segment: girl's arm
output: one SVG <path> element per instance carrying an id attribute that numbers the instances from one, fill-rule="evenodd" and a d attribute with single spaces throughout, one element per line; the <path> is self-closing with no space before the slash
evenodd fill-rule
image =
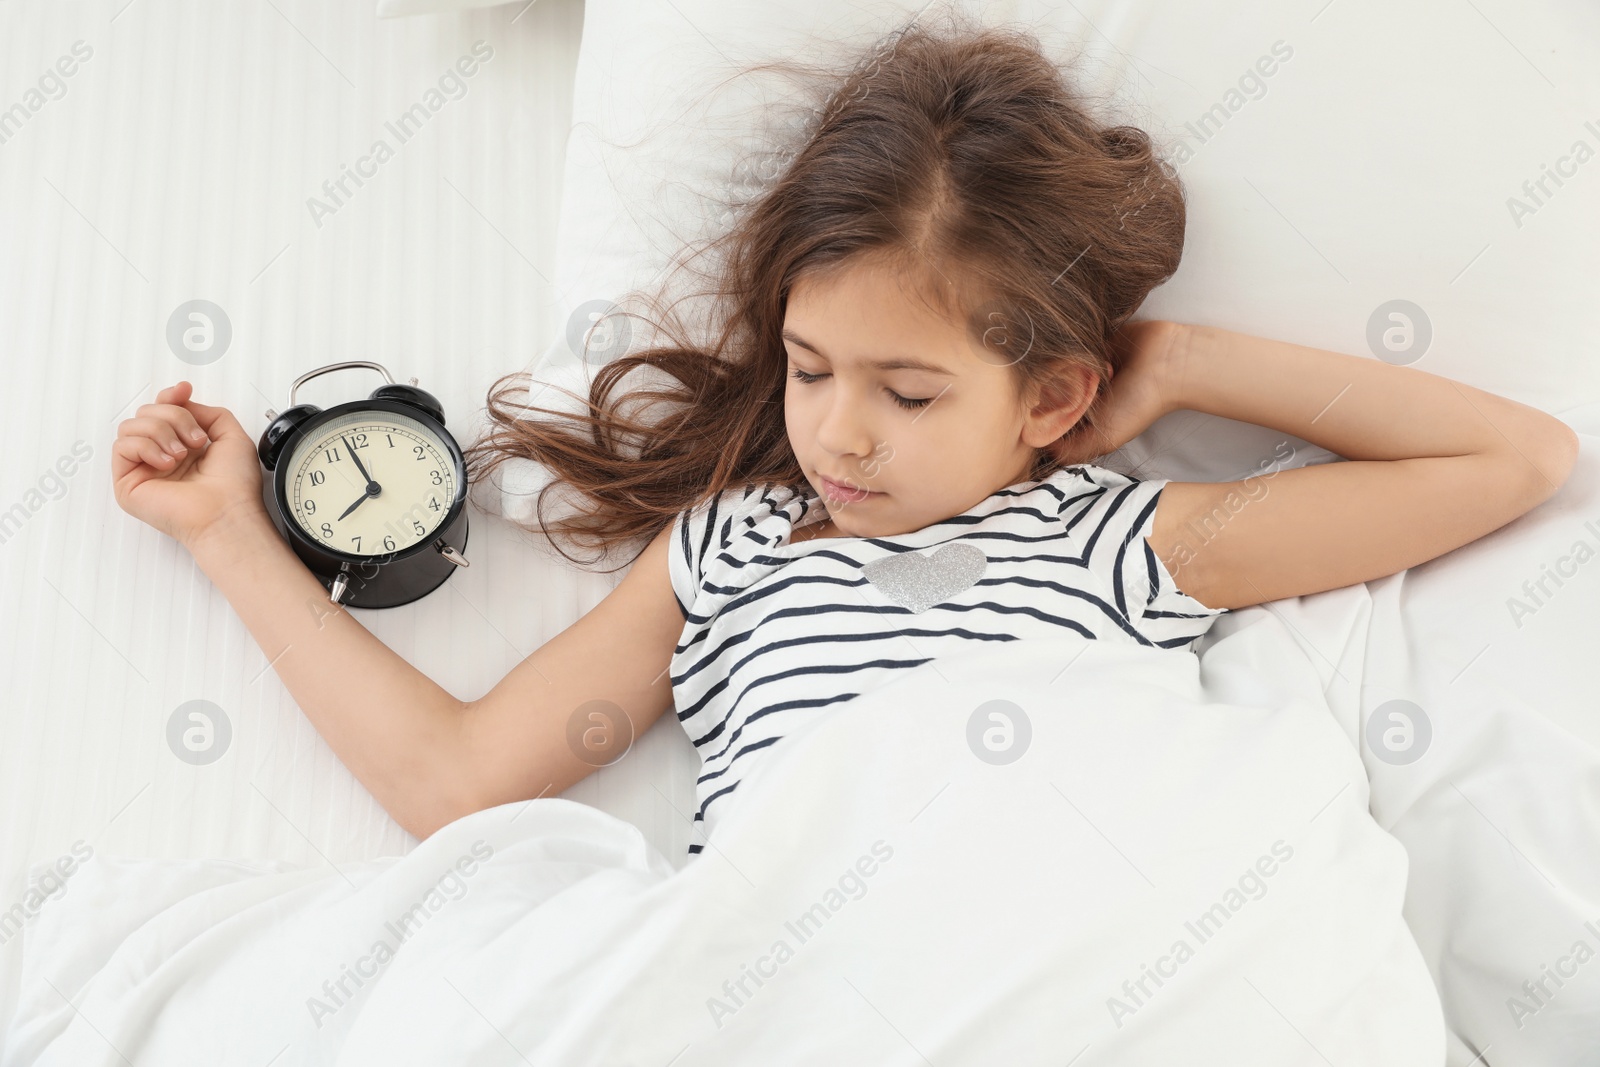
<path id="1" fill-rule="evenodd" d="M 612 753 L 569 744 L 568 721 L 600 700 L 625 712 L 641 730 L 671 704 L 670 684 L 664 678 L 682 620 L 669 584 L 665 538 L 648 554 L 653 567 L 633 571 L 600 607 L 528 657 L 485 697 L 463 704 L 403 659 L 336 604 L 273 527 L 265 509 L 256 443 L 227 409 L 193 402 L 190 382 L 178 382 L 122 423 L 113 446 L 113 488 L 119 507 L 183 544 L 231 603 L 304 713 L 345 765 L 403 827 L 419 838 L 488 805 L 561 791 L 610 759 Z M 584 745 L 606 730 L 585 731 Z"/>
<path id="2" fill-rule="evenodd" d="M 1169 483 L 1162 492 L 1149 542 L 1184 592 L 1210 607 L 1238 607 L 1364 582 L 1425 562 L 1501 527 L 1555 494 L 1576 462 L 1578 436 L 1560 420 L 1535 408 L 1418 369 L 1201 326 L 1163 330 L 1162 410 L 1188 408 L 1273 428 L 1319 445 L 1349 461 L 1283 470 L 1268 465 L 1261 474 L 1226 483 Z"/>
<path id="3" fill-rule="evenodd" d="M 605 599 L 516 665 L 495 688 L 476 701 L 460 702 L 394 652 L 329 597 L 261 512 L 221 519 L 188 542 L 196 561 L 234 607 L 305 714 L 345 765 L 404 828 L 421 839 L 458 818 L 490 806 L 559 794 L 597 769 L 617 761 L 673 702 L 668 666 L 684 622 L 669 580 L 670 526 L 659 533 Z"/>
<path id="4" fill-rule="evenodd" d="M 165 388 L 121 425 L 112 449 L 113 492 L 121 509 L 179 541 L 231 603 L 300 707 L 348 768 L 403 827 L 421 838 L 472 809 L 472 781 L 463 738 L 464 705 L 406 662 L 329 599 L 325 590 L 275 530 L 265 508 L 256 442 L 227 408 L 194 403 L 188 381 Z"/>
<path id="5" fill-rule="evenodd" d="M 326 590 L 280 537 L 265 512 L 239 511 L 221 519 L 197 535 L 188 546 L 198 565 L 229 601 L 300 708 L 343 763 L 406 830 L 421 839 L 474 808 L 474 782 L 463 763 L 463 703 L 400 657 L 340 606 L 332 603 Z"/>

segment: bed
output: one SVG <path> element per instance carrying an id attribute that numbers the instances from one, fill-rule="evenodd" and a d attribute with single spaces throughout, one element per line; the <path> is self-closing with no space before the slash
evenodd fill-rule
<path id="1" fill-rule="evenodd" d="M 492 378 L 522 368 L 557 386 L 580 387 L 588 371 L 571 344 L 573 314 L 655 281 L 673 250 L 709 232 L 756 191 L 798 114 L 776 82 L 712 87 L 743 62 L 872 41 L 922 5 L 821 3 L 785 10 L 714 0 L 541 2 L 376 22 L 368 4 L 70 10 L 12 4 L 0 10 L 12 70 L 64 71 L 0 147 L 0 318 L 17 409 L 2 430 L 15 466 L 1 558 L 7 678 L 0 872 L 7 907 L 62 856 L 230 858 L 329 873 L 415 850 L 306 723 L 237 619 L 181 549 L 116 509 L 105 455 L 118 423 L 160 386 L 185 377 L 257 432 L 303 370 L 343 358 L 374 358 L 439 395 L 455 427 L 471 427 Z M 1029 24 L 1114 109 L 1184 155 L 1191 222 L 1183 267 L 1143 311 L 1377 357 L 1395 300 L 1422 310 L 1429 340 L 1396 358 L 1557 413 L 1583 435 L 1579 463 L 1561 494 L 1513 524 L 1433 562 L 1375 582 L 1234 612 L 1198 647 L 1198 677 L 1214 698 L 1261 707 L 1313 692 L 1364 768 L 1372 818 L 1405 849 L 1404 918 L 1440 997 L 1451 1064 L 1577 1064 L 1600 1043 L 1600 968 L 1575 963 L 1577 942 L 1599 949 L 1600 743 L 1589 651 L 1600 636 L 1590 567 L 1600 507 L 1600 361 L 1594 360 L 1600 212 L 1582 144 L 1600 146 L 1599 16 L 1580 5 L 1371 8 L 1338 0 L 1289 10 L 1263 3 L 1165 9 L 1149 3 L 984 4 L 984 21 Z M 476 489 L 471 568 L 410 608 L 360 615 L 373 632 L 449 690 L 470 699 L 603 597 L 621 576 L 579 571 L 520 528 L 540 472 L 516 471 Z M 684 865 L 696 762 L 682 734 L 668 718 L 565 797 L 631 825 L 670 866 Z M 1180 411 L 1103 462 L 1140 477 L 1242 478 L 1283 440 L 1272 431 Z M 494 53 L 368 183 L 325 192 L 479 40 Z M 213 701 L 232 723 L 231 749 L 207 766 L 177 761 L 164 738 L 173 711 L 193 698 Z M 196 298 L 226 309 L 230 347 L 211 363 L 188 362 L 167 343 L 168 318 Z M 5 1017 L 17 997 L 22 936 L 5 941 Z M 332 404 L 357 386 L 323 378 L 309 400 Z M 1338 459 L 1295 440 L 1296 463 Z M 1391 724 L 1411 730 L 1409 747 L 1385 747 Z"/>

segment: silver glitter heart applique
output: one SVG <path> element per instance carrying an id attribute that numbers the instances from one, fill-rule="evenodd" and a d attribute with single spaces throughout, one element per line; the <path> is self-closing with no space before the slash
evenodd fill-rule
<path id="1" fill-rule="evenodd" d="M 888 598 L 918 614 L 958 594 L 974 585 L 985 573 L 987 562 L 986 554 L 970 544 L 957 543 L 944 546 L 930 556 L 908 551 L 872 561 L 862 567 L 863 575 Z"/>

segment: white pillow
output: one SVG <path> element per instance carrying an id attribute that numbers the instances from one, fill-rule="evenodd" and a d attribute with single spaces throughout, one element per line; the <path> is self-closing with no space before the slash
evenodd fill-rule
<path id="1" fill-rule="evenodd" d="M 991 0 L 982 6 L 982 22 L 1029 27 L 1119 119 L 1146 127 L 1174 162 L 1188 190 L 1189 226 L 1185 260 L 1174 278 L 1154 293 L 1138 316 L 1201 322 L 1361 356 L 1393 324 L 1384 306 L 1400 298 L 1422 307 L 1430 340 L 1415 365 L 1555 412 L 1600 399 L 1600 362 L 1590 357 L 1600 329 L 1600 302 L 1592 301 L 1592 249 L 1600 246 L 1600 213 L 1581 189 L 1556 190 L 1533 215 L 1512 219 L 1506 201 L 1547 162 L 1556 166 L 1579 138 L 1600 142 L 1558 99 L 1600 98 L 1600 14 L 1582 5 L 1518 11 L 1522 55 L 1473 9 L 1404 8 L 1387 13 L 1382 27 L 1333 7 L 1290 16 L 1273 0 L 1246 0 L 1224 7 L 1101 0 L 1066 7 L 1043 0 Z M 578 67 L 558 239 L 557 280 L 569 312 L 650 284 L 682 244 L 726 225 L 726 206 L 760 192 L 770 152 L 781 151 L 793 111 L 783 82 L 764 76 L 712 87 L 745 64 L 774 58 L 835 59 L 870 44 L 924 7 L 922 0 L 825 0 L 779 6 L 732 0 L 588 0 Z M 1296 466 L 1337 458 L 1325 450 L 1269 429 L 1184 410 L 1161 420 L 1101 464 L 1140 477 L 1219 481 L 1254 474 L 1290 440 Z M 538 373 L 570 385 L 590 377 L 557 337 Z M 1595 166 L 1566 184 L 1600 181 Z M 1190 130 L 1209 113 L 1203 143 Z"/>

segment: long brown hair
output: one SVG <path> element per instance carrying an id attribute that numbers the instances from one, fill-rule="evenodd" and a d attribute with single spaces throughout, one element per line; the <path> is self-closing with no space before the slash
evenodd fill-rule
<path id="1" fill-rule="evenodd" d="M 1099 122 L 1031 34 L 1019 29 L 976 28 L 956 22 L 944 33 L 914 20 L 878 42 L 845 72 L 822 72 L 826 93 L 765 193 L 735 215 L 709 248 L 718 265 L 710 293 L 719 307 L 708 343 L 696 343 L 664 315 L 653 320 L 667 341 L 610 360 L 594 375 L 583 415 L 512 402 L 532 385 L 525 372 L 504 376 L 489 390 L 489 432 L 468 450 L 469 476 L 479 479 L 513 456 L 545 465 L 552 480 L 537 499 L 538 529 L 602 550 L 649 539 L 681 512 L 746 483 L 806 484 L 782 419 L 788 361 L 780 336 L 788 293 L 801 275 L 818 276 L 867 255 L 915 273 L 928 304 L 950 314 L 1015 371 L 1019 397 L 1051 385 L 1069 365 L 1087 366 L 1102 383 L 1116 356 L 1112 337 L 1153 288 L 1177 270 L 1186 215 L 1181 185 L 1140 128 Z M 659 384 L 614 395 L 629 372 L 648 367 L 664 372 Z M 545 522 L 546 498 L 556 490 L 581 502 L 555 524 Z M 1043 478 L 1061 464 L 1050 448 L 1039 450 L 1032 477 Z M 1066 437 L 1095 434 L 1096 402 Z M 750 69 L 818 70 L 784 62 Z"/>

